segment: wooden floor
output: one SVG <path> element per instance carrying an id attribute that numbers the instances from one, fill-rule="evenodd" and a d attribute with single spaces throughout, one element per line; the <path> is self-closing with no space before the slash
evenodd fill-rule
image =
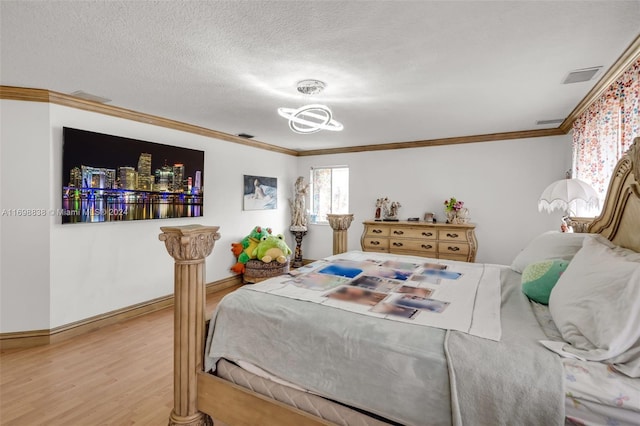
<path id="1" fill-rule="evenodd" d="M 111 425 L 166 425 L 173 405 L 173 307 L 103 328 L 56 344 L 26 349 L 6 350 L 0 354 L 0 425 L 7 426 L 55 425 L 76 426 Z M 207 319 L 223 295 L 238 287 L 233 288 L 209 295 L 207 299 Z"/>

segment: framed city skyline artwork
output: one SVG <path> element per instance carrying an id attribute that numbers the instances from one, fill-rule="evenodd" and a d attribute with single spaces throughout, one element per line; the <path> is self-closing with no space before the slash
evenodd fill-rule
<path id="1" fill-rule="evenodd" d="M 277 209 L 277 178 L 251 175 L 243 175 L 243 210 L 254 210 Z"/>
<path id="2" fill-rule="evenodd" d="M 107 222 L 188 217 L 198 217 L 203 215 L 204 181 L 204 151 L 185 148 L 65 127 L 63 133 L 62 185 L 62 207 L 60 211 L 63 223 Z"/>

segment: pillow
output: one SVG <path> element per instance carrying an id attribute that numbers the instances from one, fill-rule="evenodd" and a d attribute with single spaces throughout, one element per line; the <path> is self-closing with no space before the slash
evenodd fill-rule
<path id="1" fill-rule="evenodd" d="M 550 293 L 562 274 L 566 269 L 569 263 L 568 261 L 561 259 L 554 259 L 530 264 L 525 268 L 522 274 L 522 290 L 528 298 L 537 302 L 548 305 Z"/>
<path id="2" fill-rule="evenodd" d="M 551 292 L 549 303 L 550 313 L 563 338 L 570 345 L 563 345 L 561 350 L 551 349 L 562 354 L 593 361 L 605 361 L 621 372 L 631 377 L 640 377 L 640 253 L 616 247 L 601 237 L 595 236 L 584 240 L 583 248 L 577 253 Z"/>
<path id="3" fill-rule="evenodd" d="M 544 260 L 559 259 L 570 261 L 581 247 L 584 240 L 590 234 L 582 233 L 563 233 L 556 231 L 550 231 L 540 235 L 531 241 L 516 257 L 512 262 L 511 269 L 517 272 L 522 273 L 528 264 L 539 262 Z"/>

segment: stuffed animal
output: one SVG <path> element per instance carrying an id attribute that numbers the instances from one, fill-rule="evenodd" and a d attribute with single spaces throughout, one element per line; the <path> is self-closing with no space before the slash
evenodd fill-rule
<path id="1" fill-rule="evenodd" d="M 282 264 L 286 263 L 288 257 L 292 252 L 284 240 L 284 237 L 281 233 L 276 236 L 271 235 L 263 236 L 260 242 L 254 251 L 253 256 L 257 259 L 262 261 L 268 263 L 274 260 Z"/>
<path id="2" fill-rule="evenodd" d="M 263 228 L 257 225 L 240 243 L 232 243 L 232 247 L 231 250 L 237 258 L 237 262 L 231 268 L 232 271 L 238 273 L 244 273 L 246 264 L 249 260 L 254 258 L 253 253 L 263 237 L 271 234 L 272 232 L 271 228 Z"/>

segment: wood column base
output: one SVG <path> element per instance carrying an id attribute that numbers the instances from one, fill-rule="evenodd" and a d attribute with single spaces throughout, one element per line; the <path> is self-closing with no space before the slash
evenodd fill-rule
<path id="1" fill-rule="evenodd" d="M 168 426 L 213 426 L 213 422 L 211 417 L 201 412 L 188 416 L 179 416 L 173 410 L 169 418 Z"/>

